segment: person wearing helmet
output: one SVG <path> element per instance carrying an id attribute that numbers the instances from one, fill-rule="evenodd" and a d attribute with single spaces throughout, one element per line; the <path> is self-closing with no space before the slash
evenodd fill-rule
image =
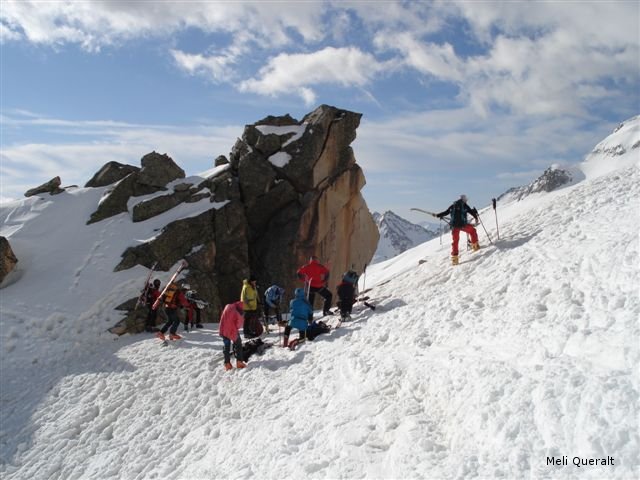
<path id="1" fill-rule="evenodd" d="M 274 284 L 268 288 L 265 292 L 263 305 L 266 322 L 268 324 L 269 316 L 272 308 L 274 312 L 276 317 L 277 324 L 282 324 L 282 318 L 280 309 L 280 305 L 283 299 L 285 291 L 282 287 Z"/>
<path id="2" fill-rule="evenodd" d="M 468 223 L 467 215 L 469 214 L 475 218 L 476 225 L 478 221 L 478 213 L 476 209 L 469 207 L 467 203 L 468 199 L 464 194 L 446 210 L 436 215 L 440 219 L 450 214 L 449 226 L 450 224 L 452 235 L 452 248 L 451 255 L 452 265 L 458 265 L 459 259 L 459 252 L 458 247 L 460 231 L 463 231 L 469 235 L 471 239 L 471 247 L 473 251 L 477 251 L 480 247 L 478 241 L 477 232 L 473 225 Z"/>
<path id="3" fill-rule="evenodd" d="M 317 256 L 312 256 L 307 264 L 299 268 L 297 272 L 298 278 L 309 284 L 308 297 L 308 301 L 312 308 L 313 308 L 316 293 L 320 295 L 324 299 L 323 308 L 323 315 L 329 315 L 333 314 L 330 310 L 332 303 L 332 294 L 326 287 L 330 272 L 326 267 L 319 262 Z M 310 319 L 311 324 L 312 316 Z"/>
<path id="4" fill-rule="evenodd" d="M 154 310 L 152 306 L 160 294 L 160 289 L 161 283 L 159 279 L 155 279 L 151 285 L 150 283 L 147 291 L 146 302 L 148 309 L 148 313 L 145 324 L 145 332 L 153 332 L 157 322 L 158 310 Z"/>

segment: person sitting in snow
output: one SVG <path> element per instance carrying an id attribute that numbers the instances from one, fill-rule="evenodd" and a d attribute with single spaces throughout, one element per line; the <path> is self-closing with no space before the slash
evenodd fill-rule
<path id="1" fill-rule="evenodd" d="M 284 332 L 283 347 L 289 347 L 289 336 L 293 328 L 298 329 L 299 333 L 298 343 L 305 341 L 305 334 L 309 324 L 308 320 L 311 315 L 312 318 L 313 311 L 311 306 L 305 297 L 305 291 L 301 288 L 296 288 L 294 294 L 294 298 L 290 303 L 290 317 Z"/>
<path id="2" fill-rule="evenodd" d="M 323 311 L 323 315 L 329 315 L 333 314 L 330 310 L 332 303 L 332 293 L 326 287 L 330 272 L 326 267 L 319 262 L 317 256 L 311 256 L 310 261 L 306 264 L 298 269 L 297 274 L 299 279 L 309 283 L 308 303 L 313 307 L 316 293 L 324 298 Z M 310 324 L 313 317 L 308 318 Z"/>
<path id="3" fill-rule="evenodd" d="M 268 323 L 268 319 L 272 308 L 275 314 L 277 323 L 280 324 L 282 323 L 282 318 L 280 309 L 280 305 L 283 299 L 284 294 L 285 290 L 277 285 L 271 285 L 266 291 L 264 295 L 264 303 L 263 303 L 266 322 Z"/>
<path id="4" fill-rule="evenodd" d="M 477 251 L 480 247 L 478 241 L 478 236 L 475 227 L 468 223 L 467 213 L 474 217 L 476 225 L 478 221 L 478 213 L 476 209 L 468 206 L 467 201 L 467 196 L 463 194 L 460 199 L 456 201 L 446 210 L 436 215 L 440 219 L 447 215 L 451 215 L 449 223 L 451 227 L 452 237 L 452 248 L 451 253 L 452 265 L 458 265 L 459 258 L 458 256 L 459 252 L 458 247 L 460 231 L 463 231 L 471 236 L 471 247 L 473 251 Z"/>
<path id="5" fill-rule="evenodd" d="M 225 306 L 222 313 L 220 321 L 219 332 L 223 339 L 223 345 L 224 366 L 225 370 L 229 370 L 233 368 L 230 360 L 231 354 L 231 345 L 233 344 L 236 357 L 236 368 L 245 368 L 246 364 L 244 363 L 242 342 L 239 331 L 244 326 L 243 305 L 243 301 L 239 301 Z"/>

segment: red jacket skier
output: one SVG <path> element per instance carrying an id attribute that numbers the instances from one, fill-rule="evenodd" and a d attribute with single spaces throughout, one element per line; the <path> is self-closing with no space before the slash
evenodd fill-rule
<path id="1" fill-rule="evenodd" d="M 226 305 L 221 316 L 219 329 L 219 333 L 223 338 L 223 344 L 224 366 L 227 371 L 233 368 L 230 362 L 231 344 L 233 343 L 236 354 L 237 368 L 245 368 L 246 365 L 243 360 L 243 349 L 242 342 L 239 331 L 244 326 L 243 306 L 243 302 L 239 301 L 234 303 Z"/>
<path id="2" fill-rule="evenodd" d="M 298 278 L 309 283 L 309 293 L 308 298 L 309 304 L 313 307 L 316 292 L 324 298 L 323 311 L 323 315 L 331 315 L 330 309 L 332 302 L 332 293 L 325 287 L 330 273 L 328 269 L 319 262 L 317 256 L 312 256 L 307 264 L 299 268 L 297 272 Z"/>

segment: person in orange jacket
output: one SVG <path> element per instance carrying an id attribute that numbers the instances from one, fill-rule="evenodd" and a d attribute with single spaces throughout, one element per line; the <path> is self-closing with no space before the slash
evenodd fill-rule
<path id="1" fill-rule="evenodd" d="M 180 323 L 181 310 L 189 307 L 189 303 L 185 295 L 186 289 L 184 284 L 180 286 L 173 284 L 172 283 L 165 293 L 164 306 L 167 317 L 167 321 L 160 331 L 155 335 L 162 340 L 165 340 L 165 334 L 169 329 L 169 340 L 178 340 L 182 338 L 181 336 L 177 334 L 177 330 Z"/>
<path id="2" fill-rule="evenodd" d="M 312 256 L 307 264 L 298 269 L 297 274 L 299 279 L 309 283 L 309 288 L 308 301 L 312 308 L 313 308 L 316 293 L 324 298 L 323 311 L 324 316 L 332 314 L 330 310 L 332 303 L 332 293 L 326 287 L 330 272 L 326 267 L 319 262 L 317 256 Z"/>
<path id="3" fill-rule="evenodd" d="M 225 370 L 229 370 L 233 368 L 230 361 L 231 351 L 231 345 L 233 344 L 236 357 L 236 364 L 237 368 L 245 368 L 246 364 L 244 363 L 242 342 L 239 331 L 244 326 L 243 305 L 243 301 L 238 301 L 234 303 L 226 305 L 222 313 L 220 321 L 219 332 L 223 339 L 224 349 L 223 347 L 224 363 Z"/>

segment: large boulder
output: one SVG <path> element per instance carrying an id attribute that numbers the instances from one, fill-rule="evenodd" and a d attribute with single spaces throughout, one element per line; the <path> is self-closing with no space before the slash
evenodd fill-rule
<path id="1" fill-rule="evenodd" d="M 18 261 L 18 260 L 13 251 L 8 240 L 4 237 L 0 235 L 0 283 L 13 271 Z"/>
<path id="2" fill-rule="evenodd" d="M 113 184 L 114 183 L 123 179 L 130 174 L 140 171 L 140 168 L 135 166 L 122 164 L 118 162 L 112 161 L 105 164 L 85 185 L 85 187 L 101 187 Z"/>
<path id="3" fill-rule="evenodd" d="M 24 193 L 24 197 L 28 197 L 40 194 L 44 194 L 47 193 L 51 195 L 55 195 L 63 192 L 65 189 L 60 188 L 61 180 L 59 176 L 57 176 L 37 187 L 31 189 Z"/>
<path id="4" fill-rule="evenodd" d="M 204 179 L 198 184 L 174 182 L 185 173 L 173 167 L 166 157 L 154 153 L 142 159 L 143 168 L 120 181 L 102 202 L 97 212 L 105 215 L 130 210 L 134 221 L 144 220 L 188 202 L 208 200 L 212 206 L 198 215 L 185 216 L 167 225 L 150 241 L 128 248 L 116 270 L 127 269 L 139 264 L 149 267 L 157 261 L 159 270 L 170 271 L 181 258 L 190 264 L 181 274 L 209 305 L 207 319 L 217 319 L 224 305 L 239 299 L 243 279 L 250 274 L 256 275 L 262 291 L 274 283 L 284 286 L 289 294 L 299 285 L 295 272 L 313 253 L 334 271 L 327 286 L 334 291 L 343 273 L 354 266 L 359 270 L 372 259 L 380 234 L 360 192 L 365 183 L 364 173 L 357 164 L 351 145 L 361 118 L 360 114 L 322 105 L 299 122 L 288 115 L 278 117 L 270 116 L 246 127 L 241 138 L 236 141 L 229 155 L 228 168 L 219 168 L 213 177 Z M 171 173 L 163 177 L 147 170 L 158 164 Z M 138 331 L 140 320 L 123 323 L 129 331 Z M 160 192 L 136 202 L 130 198 L 151 192 Z M 226 158 L 217 157 L 216 166 L 226 165 Z"/>

